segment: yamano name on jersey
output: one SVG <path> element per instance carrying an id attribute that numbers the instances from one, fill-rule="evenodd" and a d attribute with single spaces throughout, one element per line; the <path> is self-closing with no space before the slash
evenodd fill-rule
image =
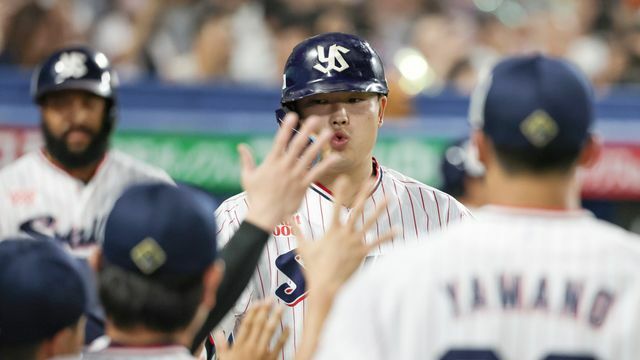
<path id="1" fill-rule="evenodd" d="M 610 310 L 616 299 L 616 294 L 605 286 L 589 287 L 582 280 L 553 278 L 543 275 L 537 276 L 507 273 L 503 273 L 490 277 L 477 276 L 447 281 L 445 287 L 445 292 L 451 306 L 451 313 L 458 320 L 478 313 L 511 312 L 531 313 L 536 312 L 550 316 L 555 316 L 568 318 L 583 322 L 594 328 L 600 327 L 606 320 Z"/>

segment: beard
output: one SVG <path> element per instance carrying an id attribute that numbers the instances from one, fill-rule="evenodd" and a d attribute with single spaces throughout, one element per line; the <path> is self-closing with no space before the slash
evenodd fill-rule
<path id="1" fill-rule="evenodd" d="M 43 118 L 41 121 L 41 127 L 47 152 L 63 166 L 68 169 L 75 169 L 85 167 L 102 159 L 109 147 L 109 137 L 111 128 L 108 124 L 108 119 L 104 118 L 102 127 L 99 132 L 95 133 L 88 129 L 84 128 L 79 128 L 92 136 L 90 142 L 83 151 L 71 151 L 67 144 L 67 139 L 68 135 L 72 129 L 67 130 L 62 136 L 56 137 L 49 128 Z M 72 130 L 78 130 L 77 127 Z"/>

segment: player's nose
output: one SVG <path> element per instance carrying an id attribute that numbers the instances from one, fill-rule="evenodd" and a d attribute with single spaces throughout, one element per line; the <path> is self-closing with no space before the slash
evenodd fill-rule
<path id="1" fill-rule="evenodd" d="M 339 105 L 341 104 L 337 104 L 336 103 L 335 108 L 330 117 L 330 124 L 334 127 L 343 126 L 348 125 L 349 121 L 348 113 L 347 112 L 344 106 Z"/>
<path id="2" fill-rule="evenodd" d="M 87 121 L 88 112 L 82 100 L 78 99 L 74 99 L 74 100 L 70 102 L 68 114 L 68 117 L 73 124 L 79 124 L 83 123 Z"/>

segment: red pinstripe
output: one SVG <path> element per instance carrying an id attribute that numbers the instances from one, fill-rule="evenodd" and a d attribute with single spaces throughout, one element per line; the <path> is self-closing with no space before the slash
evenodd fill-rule
<path id="1" fill-rule="evenodd" d="M 225 220 L 222 224 L 220 228 L 216 233 L 217 236 L 224 228 L 227 224 L 227 219 L 225 219 Z"/>
<path id="2" fill-rule="evenodd" d="M 442 224 L 440 210 L 439 204 L 437 198 L 435 191 L 431 191 L 433 192 L 434 199 L 436 204 L 438 214 L 438 218 L 440 226 L 440 228 L 442 228 Z"/>
<path id="3" fill-rule="evenodd" d="M 423 210 L 425 212 L 427 223 L 427 234 L 430 230 L 429 229 L 430 219 L 427 211 L 425 206 L 423 192 L 422 194 L 422 190 L 420 187 L 419 191 L 421 199 Z"/>
<path id="4" fill-rule="evenodd" d="M 407 186 L 405 186 L 406 191 L 408 195 L 411 206 L 414 224 L 415 234 L 416 232 L 416 239 L 418 236 L 417 221 L 416 219 L 414 206 L 410 192 Z"/>
<path id="5" fill-rule="evenodd" d="M 259 277 L 262 293 L 262 298 L 264 298 L 266 297 L 266 293 L 265 291 L 263 279 L 261 273 L 260 268 L 261 267 L 257 266 L 257 272 Z"/>
<path id="6" fill-rule="evenodd" d="M 279 250 L 277 238 L 274 237 L 273 239 L 276 249 L 276 254 L 281 254 L 281 252 Z M 279 274 L 280 272 L 276 270 L 275 272 L 276 274 L 276 284 L 280 284 L 279 278 Z M 269 267 L 271 267 L 275 264 L 270 262 L 269 265 Z"/>
<path id="7" fill-rule="evenodd" d="M 448 205 L 447 214 L 446 223 L 448 227 L 449 222 L 451 206 L 451 197 L 448 197 Z"/>
<path id="8" fill-rule="evenodd" d="M 310 214 L 308 202 L 307 195 L 305 192 L 305 202 L 307 214 L 307 218 L 311 236 L 311 237 L 313 241 L 315 237 L 313 233 L 313 229 L 311 225 L 310 218 Z"/>
<path id="9" fill-rule="evenodd" d="M 376 239 L 378 239 L 380 238 L 379 229 L 378 219 L 376 217 Z M 371 199 L 373 203 L 374 208 L 374 212 L 377 205 L 374 196 L 371 196 Z M 381 253 L 381 246 L 379 243 L 378 248 Z"/>
<path id="10" fill-rule="evenodd" d="M 394 189 L 398 203 L 398 206 L 400 211 L 400 215 L 402 224 L 402 228 L 403 240 L 404 241 L 406 242 L 405 233 L 405 228 L 403 212 L 402 206 L 400 202 L 400 198 L 398 193 L 395 181 L 393 181 Z"/>
<path id="11" fill-rule="evenodd" d="M 322 202 L 322 198 L 318 193 L 318 202 L 320 210 L 321 218 L 322 220 L 323 232 L 326 232 L 325 225 L 324 217 L 323 215 Z"/>
<path id="12" fill-rule="evenodd" d="M 392 224 L 390 218 L 389 208 L 389 204 L 388 202 L 386 206 L 385 206 L 388 219 L 389 227 L 389 229 L 392 229 Z M 384 199 L 387 200 L 385 188 L 383 182 L 381 182 L 381 186 L 383 193 Z M 392 247 L 394 247 L 394 244 L 395 236 L 391 239 Z"/>

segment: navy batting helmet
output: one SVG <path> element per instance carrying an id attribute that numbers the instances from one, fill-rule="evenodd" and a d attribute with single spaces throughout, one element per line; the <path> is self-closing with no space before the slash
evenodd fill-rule
<path id="1" fill-rule="evenodd" d="M 386 95 L 388 90 L 382 63 L 378 55 L 368 42 L 354 35 L 339 33 L 325 33 L 306 39 L 294 48 L 287 61 L 284 69 L 281 102 L 283 106 L 294 101 L 316 94 L 339 92 L 368 92 Z"/>
<path id="2" fill-rule="evenodd" d="M 65 90 L 83 90 L 107 100 L 107 111 L 105 115 L 109 121 L 109 127 L 115 120 L 115 111 L 117 80 L 117 76 L 111 68 L 108 58 L 102 53 L 83 46 L 76 46 L 58 50 L 45 60 L 34 72 L 31 83 L 31 94 L 34 102 L 40 103 L 44 96 L 53 92 Z"/>

